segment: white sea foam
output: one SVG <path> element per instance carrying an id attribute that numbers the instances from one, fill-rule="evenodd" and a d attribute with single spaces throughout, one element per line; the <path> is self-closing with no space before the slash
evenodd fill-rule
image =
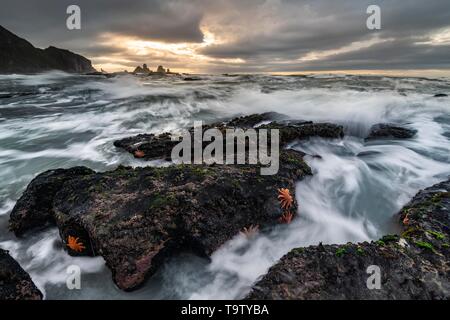
<path id="1" fill-rule="evenodd" d="M 60 71 L 50 71 L 52 72 L 47 72 L 34 75 L 20 75 L 19 78 L 21 82 L 23 85 L 32 86 L 38 86 L 50 84 L 55 83 L 64 79 L 65 78 L 72 76 L 73 75 Z"/>
<path id="2" fill-rule="evenodd" d="M 68 277 L 67 268 L 71 265 L 78 265 L 81 269 L 81 277 L 86 276 L 87 274 L 99 272 L 104 268 L 104 260 L 100 257 L 93 258 L 85 257 L 71 257 L 64 251 L 60 245 L 58 230 L 53 229 L 37 234 L 23 242 L 11 241 L 0 242 L 0 247 L 10 251 L 10 253 L 30 275 L 33 281 L 36 285 L 45 295 L 47 286 L 56 284 L 64 286 Z"/>
<path id="3" fill-rule="evenodd" d="M 27 96 L 11 105 L 0 104 L 1 116 L 7 120 L 0 123 L 0 218 L 8 213 L 28 182 L 40 172 L 51 168 L 87 165 L 97 170 L 107 170 L 118 164 L 135 166 L 168 164 L 160 161 L 145 163 L 112 147 L 113 140 L 140 133 L 166 131 L 192 125 L 194 119 L 212 121 L 238 115 L 274 111 L 299 119 L 316 121 L 327 121 L 344 125 L 347 135 L 343 140 L 313 139 L 307 142 L 293 143 L 293 148 L 322 158 L 305 156 L 315 175 L 298 183 L 295 192 L 299 205 L 298 218 L 289 226 L 281 226 L 248 240 L 238 235 L 213 254 L 211 263 L 207 264 L 191 258 L 181 258 L 163 268 L 160 276 L 163 281 L 133 294 L 119 293 L 111 286 L 110 275 L 105 269 L 101 258 L 71 258 L 59 246 L 59 236 L 54 229 L 34 235 L 31 239 L 19 240 L 0 233 L 0 246 L 9 249 L 49 297 L 69 298 L 73 295 L 59 288 L 65 284 L 65 267 L 75 262 L 100 281 L 90 277 L 78 298 L 138 297 L 149 298 L 170 297 L 193 298 L 242 298 L 257 278 L 265 273 L 277 260 L 294 247 L 323 243 L 340 243 L 375 239 L 388 232 L 395 232 L 394 215 L 417 191 L 447 177 L 450 173 L 450 142 L 446 135 L 450 130 L 450 113 L 447 100 L 433 98 L 432 93 L 442 89 L 442 83 L 431 80 L 379 78 L 354 90 L 356 77 L 321 75 L 307 78 L 293 77 L 253 76 L 229 77 L 202 76 L 203 81 L 187 83 L 178 79 L 139 79 L 129 76 L 106 79 L 90 78 L 81 80 L 65 74 L 45 74 L 34 76 L 0 76 L 0 81 L 18 81 L 19 85 L 34 85 L 47 87 L 41 96 Z M 381 122 L 395 122 L 417 130 L 417 135 L 412 139 L 363 142 L 372 125 Z M 55 83 L 64 87 L 52 88 Z M 28 112 L 21 115 L 21 107 Z"/>
<path id="4" fill-rule="evenodd" d="M 3 215 L 4 215 L 10 212 L 14 206 L 15 205 L 15 201 L 10 200 L 12 199 L 7 199 L 2 203 L 0 203 L 0 216 Z"/>

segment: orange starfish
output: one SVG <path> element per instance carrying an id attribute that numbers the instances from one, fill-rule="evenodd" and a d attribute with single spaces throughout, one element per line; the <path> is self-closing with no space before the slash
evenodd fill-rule
<path id="1" fill-rule="evenodd" d="M 82 242 L 79 242 L 79 238 L 78 237 L 76 238 L 69 235 L 68 237 L 67 246 L 74 251 L 78 252 L 82 252 L 85 248 L 85 247 Z"/>
<path id="2" fill-rule="evenodd" d="M 289 189 L 283 188 L 282 189 L 278 189 L 278 194 L 279 192 L 278 199 L 280 200 L 281 206 L 284 209 L 288 209 L 292 206 L 293 202 L 293 199 L 290 193 Z"/>
<path id="3" fill-rule="evenodd" d="M 292 221 L 294 216 L 291 212 L 287 211 L 286 213 L 285 211 L 279 219 L 280 224 L 281 223 L 290 224 Z"/>
<path id="4" fill-rule="evenodd" d="M 242 231 L 240 231 L 241 234 L 246 237 L 249 238 L 255 235 L 259 232 L 259 225 L 253 226 L 255 225 L 251 225 L 247 228 L 248 227 L 244 227 Z"/>
<path id="5" fill-rule="evenodd" d="M 410 213 L 406 214 L 402 222 L 403 222 L 404 225 L 408 225 L 409 223 L 409 214 Z"/>
<path id="6" fill-rule="evenodd" d="M 144 151 L 140 150 L 136 150 L 135 152 L 134 150 L 134 156 L 137 158 L 143 158 L 145 155 Z"/>

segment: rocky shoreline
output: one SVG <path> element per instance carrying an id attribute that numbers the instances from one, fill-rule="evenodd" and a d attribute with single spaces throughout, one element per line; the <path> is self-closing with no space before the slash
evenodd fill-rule
<path id="1" fill-rule="evenodd" d="M 338 245 L 320 245 L 294 249 L 273 266 L 263 278 L 255 284 L 247 299 L 427 299 L 450 299 L 450 231 L 450 179 L 419 192 L 399 213 L 399 222 L 402 226 L 403 232 L 399 235 L 387 235 L 375 242 Z M 366 282 L 369 276 L 366 269 L 372 265 L 379 266 L 381 273 L 381 289 L 368 289 Z"/>
<path id="2" fill-rule="evenodd" d="M 343 126 L 329 123 L 314 123 L 310 121 L 294 120 L 290 119 L 286 116 L 275 112 L 268 112 L 270 113 L 256 114 L 235 118 L 229 121 L 213 123 L 202 127 L 203 133 L 207 130 L 214 128 L 224 133 L 229 129 L 248 129 L 256 127 L 256 130 L 263 129 L 278 129 L 280 134 L 280 147 L 285 147 L 288 143 L 313 137 L 332 138 L 342 138 L 344 134 Z M 171 161 L 171 152 L 174 146 L 180 142 L 171 138 L 177 137 L 176 133 L 166 132 L 157 135 L 153 134 L 142 134 L 115 141 L 114 146 L 125 150 L 132 154 L 137 158 L 141 158 L 146 160 L 161 159 Z M 188 129 L 193 138 L 194 127 Z M 204 150 L 209 143 L 204 141 L 202 146 Z M 191 143 L 192 147 L 191 155 L 193 155 L 194 143 Z"/>
<path id="3" fill-rule="evenodd" d="M 261 176 L 259 172 L 261 165 L 197 165 L 177 164 L 166 167 L 151 167 L 135 168 L 119 166 L 115 171 L 97 172 L 85 167 L 51 170 L 40 174 L 31 182 L 13 209 L 10 216 L 10 229 L 19 237 L 26 237 L 28 233 L 54 225 L 58 227 L 64 247 L 71 256 L 102 256 L 113 273 L 113 280 L 119 288 L 128 291 L 138 288 L 169 258 L 181 251 L 189 250 L 200 256 L 208 257 L 222 245 L 240 233 L 248 235 L 257 230 L 263 231 L 281 223 L 288 223 L 296 216 L 295 183 L 313 173 L 303 159 L 305 154 L 294 150 L 281 150 L 278 175 Z M 401 220 L 409 227 L 401 239 L 397 236 L 388 236 L 375 243 L 320 246 L 295 249 L 281 260 L 252 290 L 248 299 L 271 299 L 408 298 L 431 299 L 448 297 L 448 215 L 450 211 L 447 182 L 418 194 L 402 212 Z M 283 148 L 294 141 L 316 137 L 340 139 L 344 134 L 343 127 L 335 124 L 293 120 L 276 112 L 246 116 L 208 125 L 204 129 L 215 128 L 221 131 L 232 128 L 278 129 L 280 133 L 280 144 Z M 130 137 L 114 142 L 115 146 L 142 160 L 163 159 L 170 160 L 170 151 L 177 142 L 172 141 L 172 132 L 157 135 L 147 134 Z M 370 262 L 379 265 L 394 278 L 384 278 L 385 291 L 367 291 L 364 287 L 352 288 L 368 276 L 361 268 Z M 382 128 L 389 132 L 380 136 L 392 138 L 408 138 L 414 135 L 392 134 L 388 124 Z M 398 127 L 392 127 L 395 133 L 399 132 Z"/>
<path id="4" fill-rule="evenodd" d="M 13 258 L 9 255 L 8 251 L 0 249 L 0 300 L 41 300 L 43 296 L 41 292 L 37 288 L 32 281 L 30 277 Z"/>
<path id="5" fill-rule="evenodd" d="M 283 151 L 280 156 L 280 169 L 278 175 L 261 177 L 257 166 L 251 165 L 231 166 L 221 165 L 211 166 L 181 165 L 160 168 L 150 167 L 141 168 L 121 167 L 109 172 L 98 173 L 82 167 L 77 168 L 53 170 L 42 174 L 36 178 L 18 201 L 11 214 L 10 228 L 19 236 L 44 225 L 56 224 L 60 231 L 61 238 L 71 255 L 102 255 L 113 274 L 113 278 L 118 287 L 125 290 L 135 289 L 162 264 L 165 258 L 182 249 L 190 249 L 202 256 L 209 256 L 220 246 L 244 229 L 257 224 L 261 228 L 277 223 L 282 215 L 278 200 L 278 189 L 285 188 L 294 191 L 294 183 L 310 173 L 310 169 L 304 162 L 300 153 L 293 151 Z M 78 238 L 83 247 L 81 251 L 70 246 L 69 237 Z M 46 197 L 44 204 L 38 201 Z"/>
<path id="6" fill-rule="evenodd" d="M 190 250 L 201 256 L 208 257 L 223 244 L 241 232 L 250 232 L 256 228 L 260 230 L 282 223 L 287 223 L 294 218 L 296 208 L 294 191 L 296 182 L 311 174 L 310 168 L 303 160 L 303 153 L 292 150 L 284 150 L 280 152 L 279 174 L 264 176 L 259 175 L 260 165 L 190 165 L 182 164 L 159 168 L 155 167 L 133 168 L 120 166 L 114 171 L 99 173 L 84 167 L 50 170 L 39 175 L 31 182 L 22 196 L 17 202 L 10 215 L 10 229 L 18 236 L 25 236 L 28 232 L 54 225 L 58 227 L 65 247 L 70 255 L 101 255 L 112 272 L 114 282 L 123 290 L 137 289 L 166 259 L 181 250 Z M 270 126 L 277 126 L 284 135 L 282 145 L 293 139 L 302 139 L 316 135 L 339 138 L 343 135 L 343 128 L 332 124 L 314 124 L 307 122 L 282 124 L 271 121 Z M 142 142 L 137 146 L 152 158 L 164 158 L 170 139 L 166 133 Z M 224 128 L 237 127 L 248 128 L 268 119 L 280 116 L 273 113 L 236 118 L 228 122 L 208 126 Z M 135 155 L 136 140 L 149 137 L 145 135 L 125 139 L 115 143 L 117 147 L 128 142 L 124 148 Z M 280 206 L 280 193 L 289 200 L 288 206 Z"/>

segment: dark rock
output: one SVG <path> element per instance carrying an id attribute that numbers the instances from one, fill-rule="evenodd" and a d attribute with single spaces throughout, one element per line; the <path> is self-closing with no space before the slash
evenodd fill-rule
<path id="1" fill-rule="evenodd" d="M 172 141 L 172 133 L 164 133 L 159 135 L 151 134 L 139 134 L 139 135 L 126 138 L 120 140 L 114 141 L 114 146 L 120 148 L 124 149 L 129 152 L 133 154 L 137 158 L 143 158 L 147 160 L 156 159 L 162 159 L 171 160 L 171 152 L 174 146 L 178 144 L 178 141 Z M 142 156 L 140 156 L 140 152 L 144 152 Z"/>
<path id="2" fill-rule="evenodd" d="M 252 299 L 441 299 L 448 300 L 450 296 L 450 250 L 449 246 L 450 204 L 450 179 L 420 192 L 401 211 L 399 217 L 403 225 L 403 233 L 399 236 L 395 235 L 383 237 L 377 242 L 355 244 L 314 246 L 295 249 L 285 256 L 258 282 L 254 286 L 247 298 Z M 381 271 L 381 289 L 368 289 L 366 285 L 369 276 L 366 272 L 369 265 L 378 265 Z"/>
<path id="3" fill-rule="evenodd" d="M 172 141 L 172 133 L 166 132 L 158 135 L 152 134 L 142 134 L 115 141 L 114 146 L 124 149 L 132 154 L 137 158 L 143 158 L 147 160 L 156 159 L 160 159 L 171 160 L 171 154 L 173 147 L 179 143 L 179 141 Z M 284 116 L 276 113 L 263 113 L 240 117 L 233 119 L 227 123 L 220 122 L 202 126 L 202 130 L 205 131 L 211 128 L 217 128 L 223 132 L 228 128 L 251 128 L 257 124 L 275 117 L 282 117 Z M 189 130 L 192 134 L 195 128 L 190 128 Z M 204 147 L 209 144 L 206 141 L 203 146 Z"/>
<path id="4" fill-rule="evenodd" d="M 56 47 L 51 46 L 43 50 L 45 58 L 50 61 L 50 70 L 61 70 L 66 72 L 75 73 L 79 73 L 92 72 L 96 70 L 92 66 L 91 61 L 84 57 L 80 55 L 74 53 L 68 50 L 56 48 Z"/>
<path id="5" fill-rule="evenodd" d="M 103 77 L 108 78 L 109 74 L 104 72 L 100 72 L 96 71 L 97 72 L 91 72 L 85 73 L 85 75 L 92 76 L 99 76 Z"/>
<path id="6" fill-rule="evenodd" d="M 344 134 L 342 126 L 326 123 L 319 123 L 315 124 L 311 122 L 287 120 L 276 120 L 279 122 L 272 122 L 260 126 L 255 130 L 264 129 L 278 129 L 280 132 L 280 145 L 283 146 L 295 140 L 305 139 L 316 136 L 326 138 L 341 138 Z M 158 135 L 150 134 L 143 134 L 118 140 L 114 142 L 114 146 L 124 149 L 134 155 L 138 154 L 141 155 L 140 150 L 144 155 L 138 157 L 146 160 L 159 159 L 171 160 L 171 154 L 173 147 L 179 143 L 178 141 L 172 141 L 172 133 L 166 132 Z M 224 134 L 226 129 L 237 128 L 248 129 L 266 121 L 286 118 L 286 116 L 273 112 L 250 115 L 236 118 L 224 123 L 215 123 L 201 127 L 204 131 L 211 128 L 217 128 Z M 203 142 L 204 149 L 210 142 Z M 189 131 L 193 132 L 194 128 L 190 128 Z"/>
<path id="7" fill-rule="evenodd" d="M 344 135 L 344 131 L 342 126 L 329 123 L 318 123 L 306 122 L 302 122 L 289 124 L 287 125 L 277 122 L 273 122 L 266 125 L 263 125 L 257 128 L 264 129 L 279 129 L 280 135 L 280 144 L 285 145 L 290 142 L 297 140 L 307 139 L 312 137 L 331 138 L 342 138 Z"/>
<path id="8" fill-rule="evenodd" d="M 15 35 L 0 25 L 0 73 L 34 73 L 52 70 L 59 70 L 72 73 L 77 73 L 94 72 L 95 70 L 92 66 L 91 61 L 82 56 L 63 49 L 59 49 L 51 46 L 44 50 L 35 47 L 27 41 Z"/>
<path id="9" fill-rule="evenodd" d="M 9 255 L 7 251 L 0 249 L 0 300 L 41 300 L 43 296 L 41 292 L 37 288 L 30 277 L 13 258 Z"/>
<path id="10" fill-rule="evenodd" d="M 394 138 L 399 139 L 406 139 L 414 137 L 417 132 L 417 130 L 405 128 L 395 124 L 380 123 L 382 124 L 377 124 L 371 127 L 368 137 L 364 140 L 385 139 L 390 139 Z"/>
<path id="11" fill-rule="evenodd" d="M 186 77 L 182 79 L 185 81 L 199 81 L 203 80 L 199 77 Z"/>
<path id="12" fill-rule="evenodd" d="M 138 168 L 120 167 L 114 171 L 94 174 L 88 169 L 77 168 L 78 176 L 71 170 L 55 170 L 41 174 L 32 182 L 16 205 L 11 218 L 11 229 L 19 234 L 55 222 L 63 240 L 66 244 L 69 236 L 76 237 L 87 248 L 78 253 L 65 245 L 71 255 L 102 255 L 112 272 L 115 283 L 122 289 L 129 290 L 136 288 L 161 265 L 165 259 L 181 249 L 189 249 L 203 256 L 208 256 L 245 227 L 258 224 L 262 229 L 277 224 L 282 212 L 277 196 L 279 187 L 295 191 L 295 182 L 312 172 L 302 158 L 302 154 L 292 150 L 280 152 L 280 167 L 277 175 L 260 176 L 260 165 L 177 165 L 161 168 L 150 167 Z M 295 202 L 291 212 L 296 212 Z M 43 194 L 44 186 L 49 192 Z"/>
<path id="13" fill-rule="evenodd" d="M 44 228 L 50 224 L 54 223 L 53 217 L 54 215 L 52 201 L 55 195 L 61 188 L 63 184 L 74 178 L 94 173 L 92 170 L 84 167 L 76 167 L 69 169 L 59 169 L 47 171 L 37 176 L 28 186 L 22 197 L 18 200 L 11 213 L 9 227 L 17 236 L 21 236 L 32 227 L 35 228 Z"/>
<path id="14" fill-rule="evenodd" d="M 133 73 L 143 73 L 143 68 L 141 66 L 137 66 L 134 70 Z"/>
<path id="15" fill-rule="evenodd" d="M 143 69 L 143 72 L 147 73 L 151 73 L 151 71 L 146 64 L 143 64 L 142 71 Z"/>
<path id="16" fill-rule="evenodd" d="M 258 114 L 253 114 L 245 116 L 238 117 L 231 120 L 226 123 L 229 127 L 246 128 L 252 128 L 258 125 L 263 122 L 267 121 L 271 121 L 285 119 L 288 117 L 284 115 L 274 112 L 268 112 L 264 113 Z"/>
<path id="17" fill-rule="evenodd" d="M 357 157 L 366 157 L 379 155 L 382 152 L 378 151 L 371 150 L 369 151 L 364 151 L 357 154 Z"/>
<path id="18" fill-rule="evenodd" d="M 441 94 L 443 93 L 439 94 L 435 94 L 434 97 L 448 97 L 448 95 L 446 94 Z"/>
<path id="19" fill-rule="evenodd" d="M 156 73 L 165 74 L 166 74 L 166 71 L 163 66 L 162 67 L 161 65 L 157 67 Z"/>
<path id="20" fill-rule="evenodd" d="M 142 68 L 141 66 L 137 66 L 133 72 L 134 73 L 141 73 L 150 74 L 152 72 L 148 67 L 146 64 L 143 64 Z"/>

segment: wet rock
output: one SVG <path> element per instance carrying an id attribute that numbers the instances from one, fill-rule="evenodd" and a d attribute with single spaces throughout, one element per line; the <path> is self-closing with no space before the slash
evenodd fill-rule
<path id="1" fill-rule="evenodd" d="M 171 160 L 171 152 L 174 146 L 178 144 L 178 141 L 172 141 L 172 133 L 164 133 L 159 135 L 151 134 L 141 134 L 115 141 L 114 142 L 115 147 L 124 149 L 132 154 L 137 158 L 143 158 L 147 160 L 156 159 L 160 159 Z"/>
<path id="2" fill-rule="evenodd" d="M 376 156 L 382 153 L 379 151 L 369 150 L 371 151 L 364 151 L 357 154 L 357 157 L 365 157 Z"/>
<path id="3" fill-rule="evenodd" d="M 199 77 L 184 77 L 183 80 L 186 81 L 200 81 L 203 79 Z"/>
<path id="4" fill-rule="evenodd" d="M 41 300 L 43 296 L 32 281 L 30 277 L 13 258 L 9 255 L 7 251 L 0 249 L 0 300 Z"/>
<path id="5" fill-rule="evenodd" d="M 377 124 L 371 127 L 370 132 L 368 136 L 365 140 L 383 139 L 393 139 L 391 138 L 400 139 L 406 139 L 414 137 L 418 130 L 410 129 L 395 124 L 381 123 L 381 124 Z"/>
<path id="6" fill-rule="evenodd" d="M 169 257 L 178 251 L 188 249 L 202 256 L 209 256 L 223 244 L 239 233 L 245 226 L 258 225 L 263 229 L 278 224 L 283 211 L 278 200 L 278 189 L 285 188 L 295 191 L 295 182 L 312 172 L 302 158 L 302 154 L 292 150 L 281 151 L 278 175 L 260 176 L 260 165 L 176 165 L 160 168 L 150 167 L 140 168 L 120 167 L 114 171 L 98 173 L 80 167 L 78 176 L 70 169 L 55 170 L 41 174 L 32 182 L 16 205 L 11 218 L 11 230 L 20 233 L 52 223 L 56 224 L 68 253 L 75 255 L 102 255 L 112 272 L 114 281 L 120 289 L 131 290 L 140 285 Z M 77 252 L 68 242 L 69 236 L 78 238 L 77 243 L 85 247 Z M 45 201 L 37 201 L 45 186 L 48 191 Z M 292 212 L 296 212 L 294 199 Z"/>
<path id="7" fill-rule="evenodd" d="M 16 236 L 22 236 L 25 232 L 31 228 L 44 228 L 53 222 L 53 212 L 52 201 L 56 193 L 61 189 L 64 184 L 74 178 L 93 173 L 93 171 L 84 167 L 75 167 L 70 169 L 59 169 L 47 171 L 37 176 L 28 186 L 26 190 L 14 207 L 10 215 L 9 228 L 14 232 Z"/>
<path id="8" fill-rule="evenodd" d="M 152 134 L 142 134 L 118 140 L 113 143 L 115 147 L 124 149 L 132 154 L 137 158 L 142 158 L 146 160 L 159 159 L 171 160 L 171 154 L 173 147 L 179 143 L 179 141 L 172 141 L 173 133 L 166 132 L 158 135 Z M 225 133 L 225 129 L 238 127 L 246 129 L 250 128 L 264 121 L 275 118 L 284 117 L 283 115 L 271 112 L 235 118 L 227 123 L 221 122 L 205 125 L 202 128 L 203 132 L 212 128 L 216 128 Z M 191 136 L 193 136 L 194 128 L 190 128 Z M 205 141 L 203 144 L 203 148 L 210 143 Z M 192 149 L 191 154 L 194 154 Z"/>
<path id="9" fill-rule="evenodd" d="M 450 179 L 420 192 L 400 211 L 399 218 L 403 231 L 400 236 L 394 235 L 386 236 L 375 242 L 354 244 L 350 243 L 343 245 L 321 245 L 295 249 L 286 255 L 258 282 L 254 286 L 247 298 L 252 299 L 443 299 L 448 300 L 450 296 L 450 253 L 449 244 L 450 234 L 449 230 L 450 220 Z M 381 268 L 381 289 L 368 289 L 367 284 L 368 275 L 367 268 L 374 265 Z"/>
<path id="10" fill-rule="evenodd" d="M 302 121 L 298 123 L 291 123 L 285 124 L 278 122 L 273 122 L 266 125 L 263 125 L 257 128 L 264 129 L 278 129 L 280 133 L 280 144 L 285 145 L 293 141 L 306 139 L 314 137 L 329 138 L 342 138 L 344 135 L 344 131 L 342 126 L 334 124 L 328 123 L 318 123 L 306 122 Z"/>
<path id="11" fill-rule="evenodd" d="M 287 120 L 287 116 L 273 112 L 267 112 L 269 113 L 257 114 L 235 118 L 228 122 L 215 123 L 203 126 L 201 130 L 205 131 L 212 128 L 218 128 L 224 135 L 226 129 L 239 128 L 248 129 L 257 126 L 256 130 L 263 129 L 278 129 L 280 132 L 280 145 L 283 146 L 290 142 L 297 140 L 306 139 L 312 137 L 335 138 L 342 138 L 344 134 L 342 126 L 328 123 L 315 123 L 304 121 Z M 114 145 L 127 151 L 134 155 L 135 157 L 142 158 L 146 160 L 159 159 L 171 160 L 171 154 L 173 147 L 180 142 L 172 140 L 173 133 L 166 132 L 158 135 L 150 134 L 142 134 L 115 141 Z M 210 142 L 203 142 L 204 149 Z M 190 128 L 191 136 L 193 136 L 194 128 Z M 142 155 L 141 150 L 144 156 L 135 156 L 138 155 Z M 193 149 L 191 154 L 194 154 Z"/>
<path id="12" fill-rule="evenodd" d="M 437 98 L 442 97 L 448 97 L 448 95 L 446 94 L 439 93 L 441 94 L 436 94 L 433 96 Z"/>
<path id="13" fill-rule="evenodd" d="M 226 123 L 229 127 L 242 128 L 252 128 L 264 122 L 268 122 L 276 120 L 286 119 L 287 116 L 279 113 L 273 112 L 266 112 L 268 113 L 254 114 L 245 116 L 237 117 Z"/>

